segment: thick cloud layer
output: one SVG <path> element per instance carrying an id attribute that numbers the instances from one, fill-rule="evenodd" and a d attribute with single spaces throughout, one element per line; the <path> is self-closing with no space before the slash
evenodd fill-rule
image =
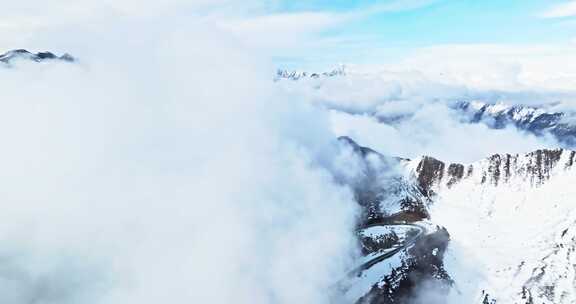
<path id="1" fill-rule="evenodd" d="M 266 62 L 255 60 L 231 38 L 203 22 L 189 22 L 186 30 L 168 31 L 153 44 L 142 36 L 146 49 L 125 49 L 129 43 L 113 45 L 118 52 L 97 52 L 104 47 L 94 40 L 84 50 L 94 49 L 79 65 L 18 63 L 16 68 L 0 70 L 3 87 L 0 116 L 0 172 L 2 213 L 0 219 L 0 303 L 328 303 L 330 287 L 344 271 L 354 245 L 352 233 L 356 210 L 350 190 L 334 183 L 331 173 L 322 164 L 332 163 L 327 152 L 335 138 L 330 129 L 328 116 L 310 105 L 276 95 Z M 116 57 L 134 52 L 135 56 Z"/>

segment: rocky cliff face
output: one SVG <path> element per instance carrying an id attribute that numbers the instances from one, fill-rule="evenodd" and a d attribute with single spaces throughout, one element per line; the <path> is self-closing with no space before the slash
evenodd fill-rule
<path id="1" fill-rule="evenodd" d="M 433 194 L 436 189 L 444 187 L 449 188 L 464 180 L 470 180 L 478 184 L 486 184 L 496 186 L 506 183 L 513 179 L 523 181 L 535 186 L 543 184 L 554 172 L 571 168 L 576 160 L 576 152 L 562 149 L 550 150 L 543 149 L 525 154 L 496 154 L 478 162 L 470 164 L 446 163 L 431 157 L 423 157 L 417 160 L 408 162 L 421 188 L 429 195 Z"/>

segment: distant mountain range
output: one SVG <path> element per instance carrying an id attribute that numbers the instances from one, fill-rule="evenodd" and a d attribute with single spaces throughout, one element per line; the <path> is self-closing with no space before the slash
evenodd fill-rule
<path id="1" fill-rule="evenodd" d="M 275 81 L 284 80 L 289 80 L 312 79 L 316 79 L 324 77 L 330 77 L 341 76 L 346 75 L 346 66 L 342 65 L 330 71 L 322 72 L 310 72 L 294 70 L 278 69 L 276 75 L 274 79 Z"/>
<path id="2" fill-rule="evenodd" d="M 484 123 L 493 128 L 499 129 L 509 126 L 513 126 L 537 135 L 551 134 L 562 143 L 568 146 L 576 146 L 576 119 L 571 120 L 568 113 L 560 112 L 551 112 L 538 107 L 519 105 L 510 105 L 502 103 L 486 103 L 478 101 L 472 102 L 461 102 L 456 104 L 455 109 L 462 112 L 468 116 L 470 122 L 475 123 Z"/>

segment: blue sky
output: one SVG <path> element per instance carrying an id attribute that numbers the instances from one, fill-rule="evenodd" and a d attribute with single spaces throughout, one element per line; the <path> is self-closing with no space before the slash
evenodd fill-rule
<path id="1" fill-rule="evenodd" d="M 74 47 L 57 45 L 44 34 L 48 31 L 56 33 L 62 29 L 80 29 L 93 25 L 121 23 L 125 20 L 139 19 L 153 30 L 161 25 L 166 27 L 181 20 L 199 19 L 199 16 L 237 36 L 241 42 L 255 49 L 258 56 L 265 58 L 272 57 L 277 66 L 286 67 L 314 66 L 324 68 L 340 63 L 386 63 L 398 61 L 424 48 L 451 45 L 505 45 L 519 50 L 544 45 L 548 47 L 552 46 L 565 53 L 567 47 L 576 46 L 576 0 L 348 0 L 147 0 L 117 0 L 113 1 L 91 0 L 79 1 L 61 0 L 35 1 L 34 9 L 20 1 L 6 2 L 0 12 L 0 50 L 17 47 L 62 49 L 68 51 L 77 51 Z M 157 17 L 163 22 L 146 20 Z M 62 42 L 71 43 L 62 34 Z"/>
<path id="2" fill-rule="evenodd" d="M 371 49 L 371 60 L 378 60 L 380 52 L 383 62 L 388 58 L 395 58 L 401 54 L 422 47 L 451 44 L 500 44 L 533 45 L 549 44 L 566 45 L 572 43 L 576 37 L 576 21 L 570 16 L 559 18 L 544 18 L 543 14 L 557 6 L 568 5 L 571 1 L 529 0 L 487 0 L 369 1 L 318 0 L 314 1 L 299 2 L 293 1 L 277 4 L 276 8 L 278 12 L 295 14 L 305 12 L 329 13 L 338 15 L 355 14 L 359 16 L 322 30 L 318 34 L 318 39 L 334 40 L 342 43 L 329 48 L 332 57 L 339 58 L 343 61 L 363 59 L 356 56 L 358 49 Z M 278 56 L 279 61 L 290 62 L 290 56 Z M 308 56 L 317 60 L 317 55 L 311 49 Z M 395 8 L 381 10 L 373 9 L 388 5 Z"/>

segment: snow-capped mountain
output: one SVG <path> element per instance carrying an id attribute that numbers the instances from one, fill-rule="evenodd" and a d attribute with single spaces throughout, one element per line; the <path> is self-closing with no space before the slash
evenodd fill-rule
<path id="1" fill-rule="evenodd" d="M 344 285 L 347 300 L 358 303 L 498 303 L 575 303 L 576 271 L 574 267 L 576 244 L 576 206 L 571 198 L 576 197 L 576 189 L 570 186 L 576 183 L 575 159 L 576 151 L 561 149 L 548 150 L 544 149 L 522 154 L 497 154 L 469 164 L 449 163 L 425 156 L 414 160 L 387 157 L 371 149 L 360 146 L 347 137 L 340 140 L 368 162 L 365 178 L 356 189 L 359 200 L 370 211 L 364 214 L 373 217 L 364 221 L 368 226 L 383 219 L 391 223 L 412 223 L 426 230 L 414 243 L 388 258 L 365 269 Z M 410 239 L 403 227 L 388 226 L 378 233 L 360 233 L 365 259 L 402 247 Z M 414 198 L 427 213 L 425 218 L 397 217 L 385 211 L 389 208 L 401 214 L 410 214 L 410 209 L 397 209 L 402 198 Z M 398 179 L 380 179 L 382 185 L 367 180 L 378 180 L 376 172 L 384 167 L 374 167 L 372 158 L 383 159 L 399 167 L 385 167 L 387 173 L 393 168 Z M 367 184 L 379 186 L 365 188 Z M 379 204 L 365 203 L 375 201 Z"/>
<path id="2" fill-rule="evenodd" d="M 570 115 L 566 113 L 554 111 L 550 111 L 537 107 L 518 105 L 509 105 L 502 103 L 487 103 L 478 101 L 456 103 L 456 109 L 464 112 L 472 123 L 483 122 L 493 128 L 503 128 L 511 125 L 537 135 L 543 135 L 548 133 L 554 136 L 561 142 L 569 146 L 574 146 L 576 143 L 576 125 L 566 118 Z"/>
<path id="3" fill-rule="evenodd" d="M 495 154 L 483 160 L 471 164 L 445 163 L 434 158 L 426 156 L 416 160 L 410 161 L 409 165 L 416 176 L 420 187 L 428 192 L 440 191 L 444 188 L 450 188 L 464 180 L 468 180 L 479 185 L 488 184 L 496 186 L 501 184 L 505 185 L 510 181 L 525 183 L 531 186 L 537 186 L 543 184 L 555 174 L 571 168 L 576 160 L 576 152 L 562 149 L 550 150 L 543 149 L 525 154 Z"/>
<path id="4" fill-rule="evenodd" d="M 345 287 L 347 302 L 366 303 L 476 303 L 481 304 L 504 303 L 526 304 L 545 303 L 576 303 L 576 274 L 574 253 L 576 249 L 576 207 L 571 198 L 576 197 L 574 163 L 576 159 L 576 125 L 570 113 L 543 106 L 509 105 L 501 102 L 465 101 L 452 95 L 431 101 L 457 124 L 484 124 L 490 128 L 475 126 L 479 130 L 501 129 L 539 140 L 555 138 L 560 145 L 555 149 L 540 149 L 527 153 L 501 153 L 468 163 L 445 162 L 426 155 L 412 160 L 385 156 L 346 137 L 339 139 L 361 157 L 362 172 L 349 181 L 363 210 L 360 228 L 373 223 L 428 225 L 428 232 L 420 235 L 414 244 L 404 247 L 410 238 L 405 235 L 404 228 L 380 227 L 381 233 L 367 235 L 360 229 L 360 241 L 365 259 L 399 248 L 403 250 L 366 268 Z M 376 106 L 390 101 L 376 101 L 360 112 L 350 111 L 351 116 L 361 113 L 395 129 L 401 129 L 433 111 L 417 113 L 410 107 L 390 111 L 385 105 L 382 110 Z M 283 71 L 278 73 L 278 78 L 296 80 L 322 76 Z M 326 103 L 337 111 L 347 111 L 346 107 Z M 411 102 L 401 94 L 393 101 Z"/>
<path id="5" fill-rule="evenodd" d="M 574 251 L 576 247 L 576 214 L 574 200 L 576 190 L 572 186 L 576 181 L 574 166 L 575 151 L 559 150 L 540 150 L 520 155 L 498 154 L 470 164 L 450 164 L 428 157 L 424 157 L 404 163 L 421 186 L 434 196 L 430 212 L 433 219 L 447 228 L 451 236 L 451 242 L 446 252 L 444 263 L 447 272 L 455 282 L 450 294 L 454 303 L 575 303 L 576 275 Z"/>
<path id="6" fill-rule="evenodd" d="M 68 54 L 64 54 L 60 56 L 55 55 L 51 52 L 43 52 L 33 53 L 28 51 L 24 49 L 15 49 L 17 50 L 12 50 L 0 55 L 0 63 L 7 65 L 11 64 L 17 60 L 26 60 L 38 62 L 54 60 L 62 61 L 67 62 L 72 62 L 76 60 L 75 58 Z"/>

